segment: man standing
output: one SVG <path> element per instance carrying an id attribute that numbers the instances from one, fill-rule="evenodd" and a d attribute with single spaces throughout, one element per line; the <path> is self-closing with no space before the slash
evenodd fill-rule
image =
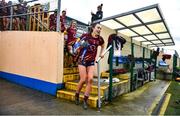
<path id="1" fill-rule="evenodd" d="M 102 19 L 103 15 L 102 6 L 104 5 L 102 4 L 97 7 L 97 11 L 95 15 L 92 11 L 91 13 L 92 17 L 91 19 L 91 23 L 95 21 L 96 20 Z"/>
<path id="2" fill-rule="evenodd" d="M 61 27 L 61 32 L 64 32 L 66 29 L 65 25 L 66 21 L 66 11 L 64 10 L 63 9 L 62 14 L 60 17 Z"/>
<path id="3" fill-rule="evenodd" d="M 56 27 L 57 15 L 57 10 L 55 10 L 53 14 L 51 14 L 49 18 L 50 22 L 50 23 L 49 27 L 50 31 L 56 31 Z"/>

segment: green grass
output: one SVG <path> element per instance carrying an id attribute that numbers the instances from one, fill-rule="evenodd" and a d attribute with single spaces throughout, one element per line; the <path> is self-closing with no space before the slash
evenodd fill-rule
<path id="1" fill-rule="evenodd" d="M 166 92 L 166 93 L 170 93 L 171 95 L 171 96 L 168 106 L 166 110 L 165 115 L 180 115 L 180 103 L 178 104 L 177 105 L 176 100 L 180 100 L 180 82 L 172 81 L 167 91 Z"/>
<path id="2" fill-rule="evenodd" d="M 180 67 L 176 67 L 177 70 L 180 70 Z"/>

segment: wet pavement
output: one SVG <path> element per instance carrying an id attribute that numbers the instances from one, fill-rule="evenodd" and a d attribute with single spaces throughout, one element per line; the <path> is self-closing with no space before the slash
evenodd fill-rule
<path id="1" fill-rule="evenodd" d="M 144 115 L 151 114 L 152 111 L 166 90 L 169 85 L 170 82 L 166 81 L 158 80 L 151 82 L 148 83 L 136 90 L 136 91 L 114 98 L 112 102 L 102 107 L 100 112 L 99 113 L 97 109 L 89 108 L 86 110 L 83 109 L 81 104 L 78 106 L 76 105 L 72 102 L 59 99 L 54 96 L 49 95 L 35 90 L 18 85 L 10 82 L 1 78 L 0 79 L 0 114 L 17 115 L 51 115 L 125 115 L 123 114 L 130 115 Z"/>

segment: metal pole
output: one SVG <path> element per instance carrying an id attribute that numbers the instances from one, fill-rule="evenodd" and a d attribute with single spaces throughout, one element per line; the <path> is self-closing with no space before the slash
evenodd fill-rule
<path id="1" fill-rule="evenodd" d="M 56 31 L 59 32 L 60 30 L 60 14 L 61 8 L 60 10 L 61 6 L 61 0 L 58 0 L 58 7 L 57 16 L 56 27 Z"/>
<path id="2" fill-rule="evenodd" d="M 26 20 L 27 18 L 26 23 L 26 29 L 25 29 L 27 32 L 30 26 L 29 22 L 30 24 L 30 15 L 26 15 Z M 30 9 L 27 9 L 27 12 L 30 12 Z M 29 29 L 29 31 L 30 31 L 30 30 Z"/>
<path id="3" fill-rule="evenodd" d="M 131 91 L 133 91 L 135 86 L 134 83 L 135 80 L 133 79 L 135 78 L 133 73 L 135 72 L 133 71 L 134 63 L 135 63 L 133 57 L 134 59 L 134 42 L 133 44 L 131 40 L 131 58 L 132 56 L 131 61 L 131 78 L 130 83 L 131 81 L 130 90 Z"/>
<path id="4" fill-rule="evenodd" d="M 108 96 L 108 100 L 111 102 L 112 101 L 113 45 L 112 46 L 110 50 L 110 62 L 109 61 L 110 65 L 109 64 L 110 74 L 109 74 L 109 96 Z M 113 43 L 112 43 L 113 44 Z"/>
<path id="5" fill-rule="evenodd" d="M 97 62 L 97 66 L 98 76 L 98 109 L 100 112 L 101 105 L 100 92 L 100 66 L 99 62 Z"/>
<path id="6" fill-rule="evenodd" d="M 157 72 L 157 65 L 156 67 L 157 63 L 157 55 L 155 58 L 154 67 L 155 65 L 154 76 L 154 82 L 156 80 Z"/>
<path id="7" fill-rule="evenodd" d="M 177 62 L 177 57 L 174 53 L 173 58 L 173 68 L 172 79 L 175 80 L 176 76 L 175 78 L 176 74 L 176 70 Z"/>
<path id="8" fill-rule="evenodd" d="M 100 112 L 101 105 L 100 92 L 100 64 L 99 63 L 102 58 L 103 57 L 100 57 L 96 60 L 97 66 L 98 80 L 98 108 Z M 104 57 L 105 55 L 112 47 L 112 45 L 110 45 L 102 54 Z"/>
<path id="9" fill-rule="evenodd" d="M 144 61 L 145 55 L 145 47 L 143 47 L 143 70 L 144 68 L 144 63 L 145 59 Z"/>
<path id="10" fill-rule="evenodd" d="M 110 45 L 102 54 L 103 56 L 111 49 L 112 45 Z M 96 61 L 97 64 L 102 58 L 103 57 L 99 57 Z"/>
<path id="11" fill-rule="evenodd" d="M 10 16 L 10 30 L 12 30 L 12 28 L 13 16 L 12 17 L 13 13 L 13 6 L 11 6 L 10 13 L 11 13 Z"/>

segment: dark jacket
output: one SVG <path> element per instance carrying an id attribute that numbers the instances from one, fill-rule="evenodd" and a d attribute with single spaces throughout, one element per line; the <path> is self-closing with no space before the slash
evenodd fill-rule
<path id="1" fill-rule="evenodd" d="M 112 42 L 115 41 L 115 45 L 112 47 L 116 47 L 118 50 L 118 45 L 121 44 L 121 51 L 123 47 L 123 44 L 127 43 L 126 42 L 126 41 L 123 37 L 119 36 L 116 34 L 111 34 L 108 39 L 107 49 L 111 44 L 112 46 Z M 108 59 L 108 65 L 110 62 L 110 53 Z M 117 60 L 116 64 L 118 64 L 117 61 L 118 63 L 118 58 L 116 58 L 116 62 Z"/>
<path id="2" fill-rule="evenodd" d="M 103 11 L 97 11 L 96 14 L 92 14 L 91 22 L 93 22 L 97 20 L 102 19 L 103 15 Z"/>

